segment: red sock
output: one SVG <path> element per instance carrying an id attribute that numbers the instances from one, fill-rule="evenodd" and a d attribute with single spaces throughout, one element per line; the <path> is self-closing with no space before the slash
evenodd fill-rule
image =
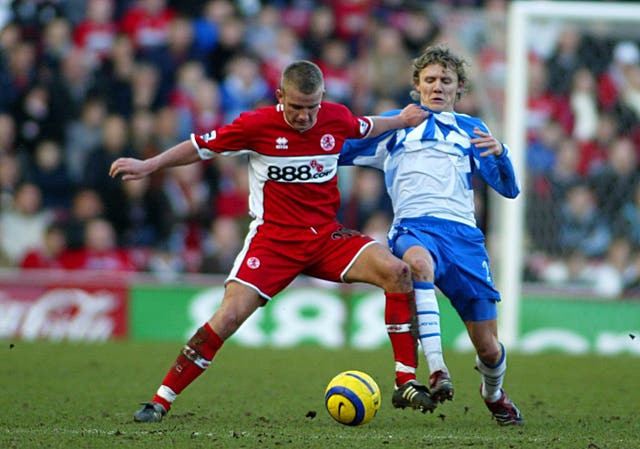
<path id="1" fill-rule="evenodd" d="M 168 412 L 176 396 L 180 393 L 200 375 L 208 367 L 216 353 L 223 344 L 223 340 L 213 331 L 207 322 L 199 328 L 190 340 L 186 344 L 177 358 L 174 364 L 165 377 L 160 388 L 152 400 L 163 405 Z"/>
<path id="2" fill-rule="evenodd" d="M 416 379 L 417 357 L 417 340 L 413 331 L 413 327 L 412 323 L 415 316 L 415 301 L 413 292 L 407 293 L 391 293 L 385 292 L 386 303 L 385 306 L 385 322 L 392 347 L 396 364 L 396 385 L 400 386 L 409 381 Z"/>

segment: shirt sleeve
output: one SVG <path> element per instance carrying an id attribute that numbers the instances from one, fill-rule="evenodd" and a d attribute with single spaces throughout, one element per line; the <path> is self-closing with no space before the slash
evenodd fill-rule
<path id="1" fill-rule="evenodd" d="M 201 159 L 210 159 L 216 155 L 236 155 L 248 152 L 251 145 L 251 140 L 249 135 L 246 131 L 250 113 L 243 113 L 231 123 L 201 135 L 191 134 L 191 141 L 200 155 Z"/>
<path id="2" fill-rule="evenodd" d="M 365 137 L 370 133 L 373 128 L 373 121 L 368 117 L 366 117 L 370 122 L 372 126 L 363 137 L 359 139 L 347 139 L 342 148 L 338 164 L 345 166 L 352 166 L 354 165 L 371 167 L 383 170 L 385 159 L 394 146 L 396 141 L 396 130 L 391 130 L 372 138 Z M 399 114 L 401 110 L 391 110 L 380 115 L 385 116 L 394 116 Z"/>
<path id="3" fill-rule="evenodd" d="M 503 144 L 503 153 L 499 156 L 492 156 L 482 157 L 478 156 L 474 146 L 474 156 L 475 162 L 483 179 L 497 192 L 501 195 L 507 198 L 516 198 L 520 192 L 519 182 L 515 173 L 507 145 Z"/>

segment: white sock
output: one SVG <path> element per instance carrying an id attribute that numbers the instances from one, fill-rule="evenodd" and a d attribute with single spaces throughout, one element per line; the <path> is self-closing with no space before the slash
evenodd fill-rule
<path id="1" fill-rule="evenodd" d="M 489 366 L 486 364 L 476 354 L 476 365 L 482 376 L 482 396 L 490 402 L 494 402 L 500 399 L 501 395 L 501 391 L 507 367 L 506 360 L 506 351 L 503 345 L 500 344 L 502 351 L 502 356 L 499 362 L 493 366 Z"/>
<path id="2" fill-rule="evenodd" d="M 435 293 L 435 289 L 433 283 L 423 282 L 414 282 L 419 339 L 431 373 L 440 370 L 448 372 L 447 368 L 445 364 L 442 351 L 439 308 Z"/>

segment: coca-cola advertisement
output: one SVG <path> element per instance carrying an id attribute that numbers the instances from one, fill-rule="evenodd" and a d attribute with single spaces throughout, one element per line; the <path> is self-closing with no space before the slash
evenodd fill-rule
<path id="1" fill-rule="evenodd" d="M 127 299 L 128 289 L 126 278 L 118 276 L 68 274 L 61 272 L 54 276 L 50 273 L 30 274 L 17 273 L 10 277 L 0 276 L 0 339 L 18 338 L 27 340 L 44 339 L 52 340 L 97 341 L 126 337 L 128 333 Z"/>

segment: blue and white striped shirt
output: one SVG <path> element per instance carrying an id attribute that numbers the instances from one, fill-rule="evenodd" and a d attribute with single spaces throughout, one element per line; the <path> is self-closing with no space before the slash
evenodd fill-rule
<path id="1" fill-rule="evenodd" d="M 473 174 L 478 173 L 495 191 L 508 198 L 516 198 L 520 190 L 506 144 L 502 155 L 483 157 L 479 155 L 482 151 L 470 143 L 475 126 L 488 133 L 487 127 L 480 119 L 459 113 L 430 111 L 429 117 L 417 127 L 389 131 L 377 137 L 357 140 L 351 138 L 345 142 L 339 161 L 339 165 L 357 165 L 373 167 L 384 171 L 386 187 L 393 204 L 394 214 L 394 224 L 405 218 L 430 216 L 476 226 L 473 188 L 471 180 Z M 382 115 L 398 115 L 401 111 L 393 110 Z"/>

